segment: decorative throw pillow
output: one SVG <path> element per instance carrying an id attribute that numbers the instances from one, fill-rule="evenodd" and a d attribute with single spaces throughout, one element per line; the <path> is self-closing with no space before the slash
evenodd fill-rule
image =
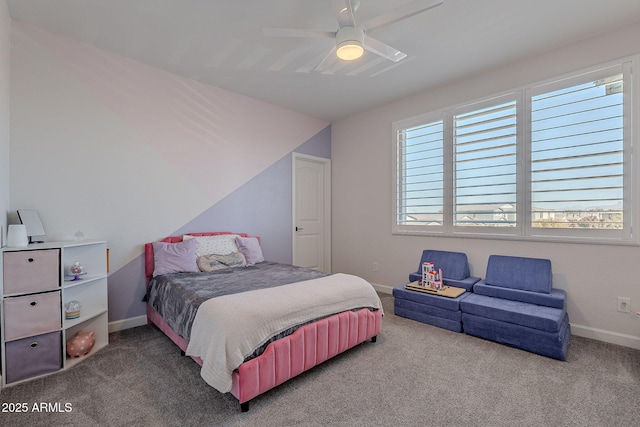
<path id="1" fill-rule="evenodd" d="M 250 266 L 265 260 L 259 243 L 258 239 L 254 237 L 246 237 L 237 236 L 236 241 L 239 251 L 246 257 L 247 266 Z"/>
<path id="2" fill-rule="evenodd" d="M 228 255 L 222 255 L 212 254 L 200 256 L 197 259 L 197 265 L 200 271 L 207 272 L 235 267 L 242 267 L 246 266 L 246 260 L 243 254 L 239 252 L 235 252 Z"/>
<path id="3" fill-rule="evenodd" d="M 197 243 L 193 240 L 189 240 L 178 243 L 153 242 L 154 260 L 154 271 L 153 276 L 164 274 L 180 272 L 199 272 L 196 262 L 195 247 Z"/>
<path id="4" fill-rule="evenodd" d="M 196 255 L 200 256 L 212 254 L 223 255 L 227 255 L 234 252 L 238 252 L 238 248 L 235 239 L 238 235 L 234 234 L 221 234 L 223 235 L 205 236 L 200 236 L 184 235 L 182 240 L 190 240 L 192 239 L 196 241 Z"/>

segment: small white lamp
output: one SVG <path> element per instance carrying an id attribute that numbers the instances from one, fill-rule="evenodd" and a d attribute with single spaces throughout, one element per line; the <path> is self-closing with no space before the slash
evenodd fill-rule
<path id="1" fill-rule="evenodd" d="M 28 246 L 29 240 L 27 235 L 26 226 L 22 224 L 18 225 L 14 224 L 8 226 L 7 239 L 7 247 L 24 247 Z"/>

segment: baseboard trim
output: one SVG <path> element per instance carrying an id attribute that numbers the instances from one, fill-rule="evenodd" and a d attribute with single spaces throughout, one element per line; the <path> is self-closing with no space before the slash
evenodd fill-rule
<path id="1" fill-rule="evenodd" d="M 640 337 L 603 330 L 581 325 L 578 325 L 571 323 L 571 334 L 577 336 L 593 339 L 600 341 L 632 348 L 640 350 Z"/>
<path id="2" fill-rule="evenodd" d="M 145 314 L 140 316 L 134 317 L 117 321 L 109 322 L 108 327 L 108 332 L 110 333 L 119 331 L 135 327 L 142 326 L 147 324 L 147 318 Z"/>
<path id="3" fill-rule="evenodd" d="M 371 284 L 377 292 L 379 292 L 387 294 L 392 294 L 393 287 L 390 286 L 373 283 L 371 283 Z"/>

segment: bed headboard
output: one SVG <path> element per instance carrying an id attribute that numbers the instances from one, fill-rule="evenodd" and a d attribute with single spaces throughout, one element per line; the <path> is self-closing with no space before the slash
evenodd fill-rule
<path id="1" fill-rule="evenodd" d="M 146 283 L 148 284 L 153 274 L 155 268 L 154 259 L 153 247 L 152 243 L 146 243 L 144 248 L 145 250 L 145 269 Z M 200 232 L 198 233 L 184 233 L 194 236 L 211 236 L 218 235 L 231 234 L 238 235 L 242 237 L 251 237 L 245 233 L 219 232 Z M 183 241 L 183 235 L 176 236 L 170 236 L 163 239 L 162 242 L 173 243 L 177 243 Z M 257 238 L 259 241 L 260 239 L 258 236 Z"/>

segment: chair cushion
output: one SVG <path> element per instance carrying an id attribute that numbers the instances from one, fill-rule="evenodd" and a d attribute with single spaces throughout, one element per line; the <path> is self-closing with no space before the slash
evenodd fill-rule
<path id="1" fill-rule="evenodd" d="M 565 360 L 570 339 L 570 326 L 567 313 L 562 320 L 558 332 L 548 332 L 483 317 L 463 312 L 462 317 L 463 328 L 465 333 L 538 354 L 560 360 Z"/>
<path id="2" fill-rule="evenodd" d="M 409 300 L 399 299 L 395 299 L 394 304 L 394 311 L 397 315 L 398 309 L 403 309 L 417 314 L 419 313 L 425 315 L 460 322 L 461 320 L 461 311 L 456 311 L 444 309 L 436 306 L 421 304 Z"/>
<path id="3" fill-rule="evenodd" d="M 406 308 L 397 305 L 394 310 L 395 315 L 427 324 L 459 333 L 463 331 L 461 319 L 453 320 L 447 318 L 425 313 L 422 311 L 416 311 Z M 454 312 L 459 314 L 461 312 Z"/>
<path id="4" fill-rule="evenodd" d="M 424 250 L 422 254 L 418 270 L 412 274 L 417 274 L 419 278 L 409 278 L 410 282 L 422 279 L 422 264 L 425 262 L 434 262 L 435 269 L 442 269 L 443 278 L 446 278 L 454 280 L 463 280 L 470 276 L 467 257 L 465 253 L 445 251 L 435 250 Z"/>
<path id="5" fill-rule="evenodd" d="M 488 285 L 482 280 L 473 285 L 473 292 L 479 295 L 484 295 L 486 296 L 517 301 L 562 309 L 565 309 L 566 299 L 566 292 L 563 290 L 552 288 L 548 294 L 544 293 L 527 291 L 516 289 Z"/>
<path id="6" fill-rule="evenodd" d="M 552 286 L 552 280 L 551 261 L 547 259 L 529 258 L 508 256 L 492 255 L 489 257 L 485 280 L 487 285 L 524 290 L 534 292 L 549 293 Z"/>
<path id="7" fill-rule="evenodd" d="M 557 332 L 566 313 L 564 309 L 543 306 L 516 301 L 508 300 L 475 294 L 471 294 L 460 302 L 460 308 L 462 312 L 471 314 L 508 323 L 515 324 L 543 331 L 552 332 Z"/>

